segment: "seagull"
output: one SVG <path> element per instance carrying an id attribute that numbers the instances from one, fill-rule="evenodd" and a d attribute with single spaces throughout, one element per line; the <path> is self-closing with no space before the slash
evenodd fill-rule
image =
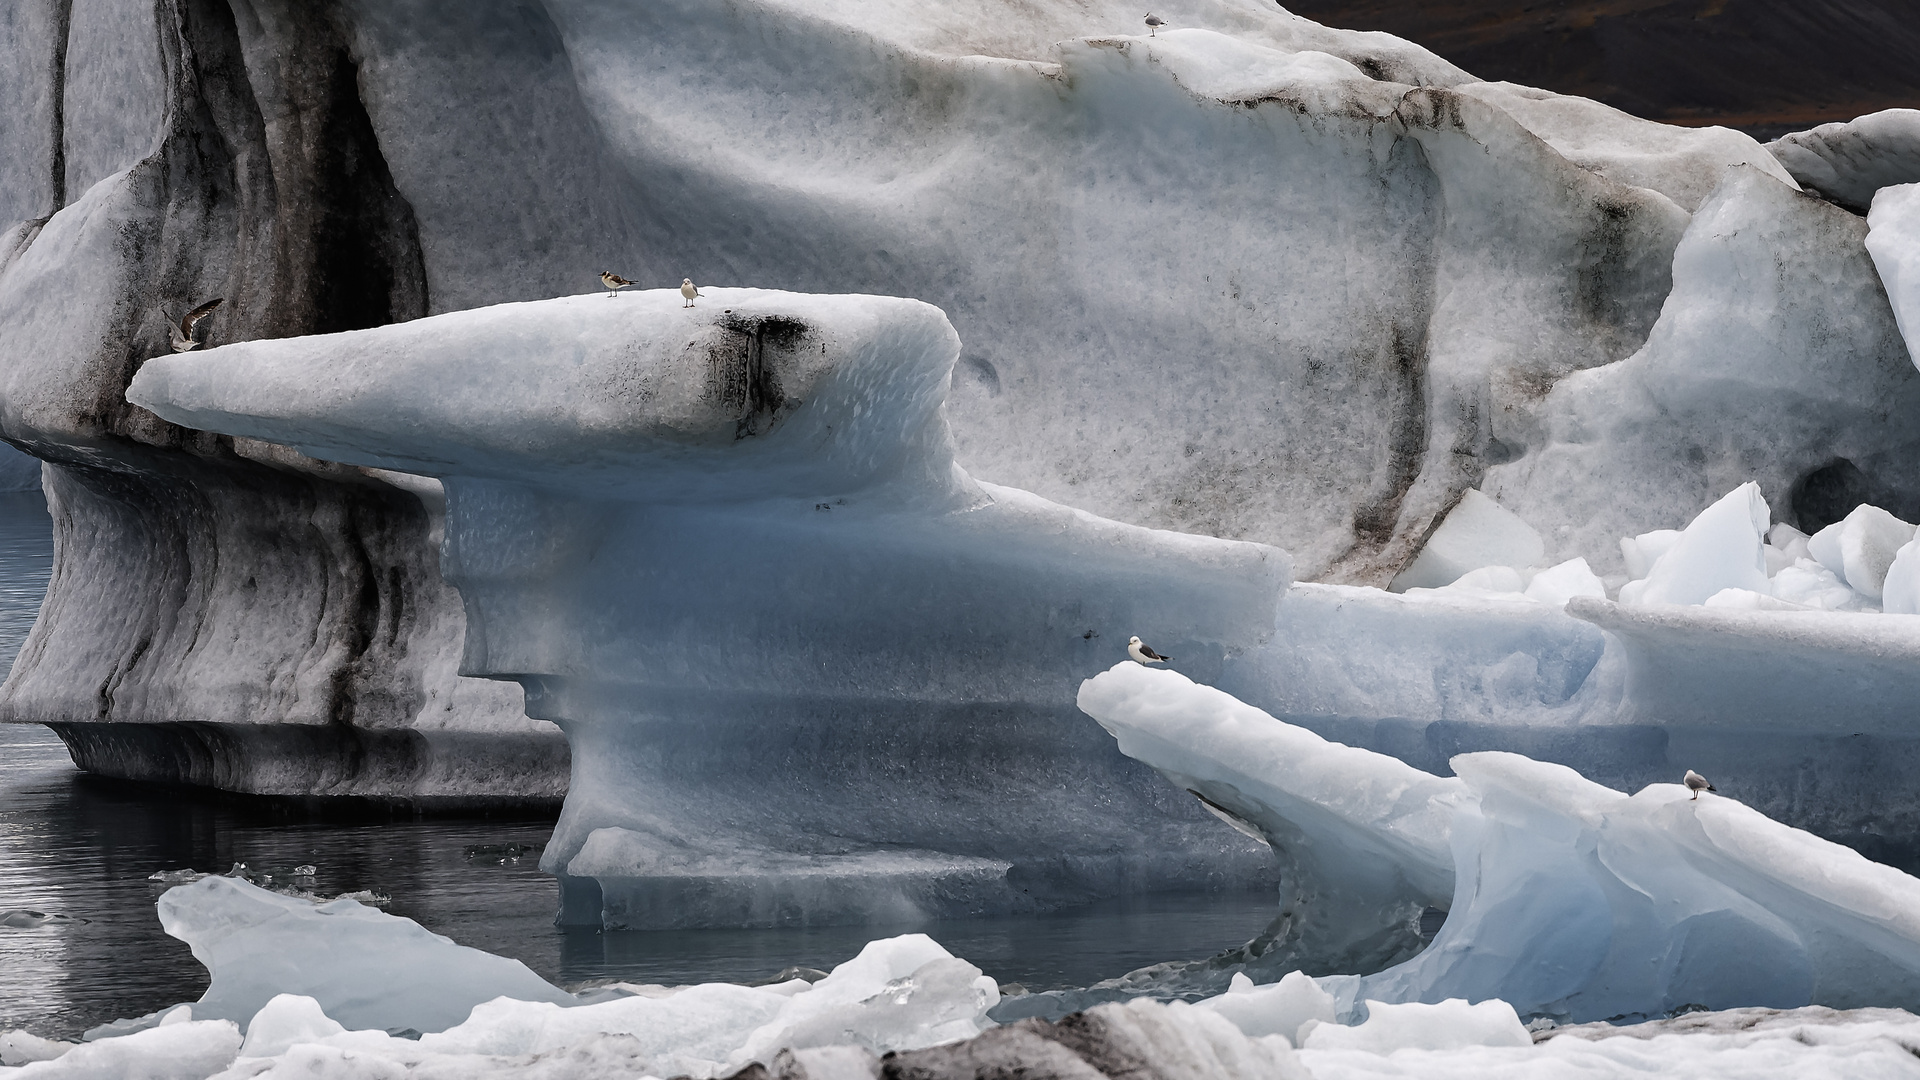
<path id="1" fill-rule="evenodd" d="M 599 277 L 605 287 L 609 290 L 608 295 L 612 297 L 617 295 L 619 289 L 637 284 L 635 282 L 608 271 L 602 271 Z"/>
<path id="2" fill-rule="evenodd" d="M 693 300 L 700 295 L 696 286 L 691 282 L 690 278 L 684 278 L 679 290 L 685 301 L 684 307 L 694 307 Z"/>
<path id="3" fill-rule="evenodd" d="M 198 348 L 201 343 L 195 337 L 196 326 L 207 317 L 223 302 L 223 298 L 216 298 L 193 309 L 184 316 L 177 325 L 169 324 L 172 352 L 181 353 Z"/>
<path id="4" fill-rule="evenodd" d="M 1157 28 L 1166 24 L 1167 22 L 1150 13 L 1145 16 L 1144 22 L 1150 29 L 1150 36 L 1157 36 Z"/>
<path id="5" fill-rule="evenodd" d="M 1128 646 L 1129 656 L 1143 665 L 1170 661 L 1172 657 L 1162 656 L 1144 644 L 1138 636 L 1131 636 Z"/>
<path id="6" fill-rule="evenodd" d="M 1684 785 L 1693 793 L 1692 800 L 1696 802 L 1700 792 L 1704 791 L 1717 793 L 1717 789 L 1705 778 L 1699 774 L 1690 769 L 1685 772 L 1683 780 Z"/>

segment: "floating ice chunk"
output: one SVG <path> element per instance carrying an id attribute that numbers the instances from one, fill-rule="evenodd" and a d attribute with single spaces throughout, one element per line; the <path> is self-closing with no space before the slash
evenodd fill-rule
<path id="1" fill-rule="evenodd" d="M 1406 589 L 1404 594 L 1410 599 L 1420 599 L 1438 596 L 1464 596 L 1484 599 L 1531 600 L 1525 591 L 1526 582 L 1521 572 L 1513 567 L 1500 565 L 1481 567 L 1467 572 L 1449 584 L 1433 588 L 1418 587 Z"/>
<path id="2" fill-rule="evenodd" d="M 1920 182 L 1881 189 L 1873 198 L 1866 245 L 1892 305 L 1896 321 L 1915 365 L 1920 367 Z M 1916 162 L 1920 165 L 1920 112 L 1916 114 Z"/>
<path id="3" fill-rule="evenodd" d="M 1810 537 L 1791 525 L 1781 521 L 1774 525 L 1768 532 L 1764 554 L 1768 576 L 1772 578 L 1782 570 L 1794 565 L 1800 560 L 1814 561 L 1810 547 Z"/>
<path id="4" fill-rule="evenodd" d="M 809 989 L 788 999 L 776 1017 L 756 1030 L 732 1057 L 733 1064 L 768 1060 L 781 1049 L 851 1044 L 882 1052 L 928 1046 L 969 1037 L 992 1025 L 985 1014 L 999 1002 L 998 984 L 974 966 L 956 958 L 923 933 L 872 942 Z"/>
<path id="5" fill-rule="evenodd" d="M 1458 997 L 1435 1003 L 1410 1002 L 1395 1004 L 1367 1000 L 1368 1017 L 1364 1022 L 1350 1027 L 1327 1023 L 1317 1024 L 1305 1035 L 1304 1048 L 1316 1050 L 1362 1050 L 1382 1055 L 1403 1049 L 1454 1050 L 1472 1046 L 1531 1047 L 1534 1042 L 1511 1004 L 1495 998 L 1472 1004 Z"/>
<path id="6" fill-rule="evenodd" d="M 1154 671 L 1127 661 L 1081 684 L 1078 706 L 1114 736 L 1122 752 L 1157 769 L 1172 782 L 1261 829 L 1286 871 L 1281 907 L 1295 914 L 1284 933 L 1260 958 L 1268 970 L 1308 966 L 1333 971 L 1374 970 L 1423 946 L 1413 927 L 1428 906 L 1446 907 L 1453 897 L 1450 800 L 1466 795 L 1458 780 L 1433 776 L 1388 757 L 1323 739 L 1176 672 Z"/>
<path id="7" fill-rule="evenodd" d="M 315 998 L 292 994 L 278 994 L 257 1012 L 247 1025 L 245 1039 L 240 1052 L 245 1057 L 277 1057 L 296 1043 L 317 1041 L 346 1031 L 345 1027 L 327 1016 Z"/>
<path id="8" fill-rule="evenodd" d="M 1888 569 L 1883 583 L 1882 610 L 1889 614 L 1920 614 L 1920 536 L 1901 547 Z"/>
<path id="9" fill-rule="evenodd" d="M 1196 1003 L 1197 1007 L 1213 1011 L 1231 1021 L 1243 1033 L 1249 1036 L 1281 1036 L 1297 1047 L 1302 1043 L 1302 1027 L 1311 1022 L 1333 1023 L 1336 1016 L 1336 1001 L 1310 977 L 1299 971 L 1287 973 L 1278 983 L 1257 987 L 1245 973 L 1235 973 L 1227 993 Z"/>
<path id="10" fill-rule="evenodd" d="M 1778 571 L 1772 578 L 1772 595 L 1785 602 L 1823 610 L 1854 610 L 1860 607 L 1863 598 L 1823 565 L 1810 558 L 1800 558 L 1792 565 Z"/>
<path id="11" fill-rule="evenodd" d="M 1645 579 L 1655 562 L 1669 551 L 1679 540 L 1682 534 L 1680 530 L 1658 530 L 1632 537 L 1622 538 L 1620 542 L 1623 557 L 1631 580 Z"/>
<path id="12" fill-rule="evenodd" d="M 523 963 L 458 945 L 407 920 L 346 898 L 320 904 L 271 892 L 235 878 L 215 876 L 170 889 L 157 901 L 162 928 L 187 943 L 211 976 L 211 985 L 192 1011 L 199 1017 L 250 1020 L 278 994 L 300 994 L 314 999 L 326 1014 L 349 1028 L 442 1030 L 465 1019 L 476 1004 L 504 995 L 530 1001 L 572 1003 L 574 998 L 533 974 Z"/>
<path id="13" fill-rule="evenodd" d="M 1525 594 L 1529 597 L 1555 607 L 1563 607 L 1567 601 L 1576 596 L 1605 597 L 1605 585 L 1592 570 L 1584 557 L 1577 557 L 1568 561 L 1538 572 L 1526 586 Z"/>
<path id="14" fill-rule="evenodd" d="M 60 1057 L 80 1044 L 43 1038 L 24 1030 L 0 1031 L 0 1066 L 18 1066 L 38 1061 L 47 1061 Z"/>
<path id="15" fill-rule="evenodd" d="M 1884 577 L 1898 549 L 1914 538 L 1916 527 L 1875 506 L 1862 504 L 1840 521 L 1827 526 L 1809 540 L 1809 550 L 1820 563 L 1839 577 L 1847 586 L 1869 598 L 1879 600 Z"/>
<path id="16" fill-rule="evenodd" d="M 233 1063 L 243 1042 L 236 1024 L 224 1019 L 165 1024 L 126 1035 L 76 1045 L 51 1059 L 38 1061 L 7 1072 L 24 1080 L 205 1080 Z"/>
<path id="17" fill-rule="evenodd" d="M 1700 513 L 1666 552 L 1653 562 L 1643 583 L 1631 583 L 1622 590 L 1621 602 L 1644 604 L 1698 604 L 1725 588 L 1740 588 L 1758 592 L 1770 592 L 1761 541 L 1768 528 L 1770 513 L 1756 483 L 1744 484 Z"/>
<path id="18" fill-rule="evenodd" d="M 1465 753 L 1450 760 L 1457 780 L 1426 777 L 1391 757 L 1329 744 L 1178 675 L 1134 667 L 1100 674 L 1082 685 L 1082 706 L 1116 734 L 1122 750 L 1185 785 L 1200 777 L 1225 778 L 1198 789 L 1263 827 L 1282 857 L 1294 849 L 1338 846 L 1340 857 L 1312 865 L 1319 893 L 1282 902 L 1294 912 L 1398 905 L 1383 861 L 1398 860 L 1407 879 L 1432 877 L 1428 844 L 1407 844 L 1403 837 L 1444 835 L 1455 874 L 1446 921 L 1427 950 L 1378 974 L 1320 979 L 1348 1013 L 1362 1000 L 1394 1003 L 1500 997 L 1522 1014 L 1578 1019 L 1663 1015 L 1683 1006 L 1920 1004 L 1920 880 L 1773 820 L 1723 795 L 1694 798 L 1679 784 L 1654 784 L 1632 796 L 1586 780 L 1572 769 L 1506 753 Z M 1669 607 L 1635 614 L 1752 620 L 1758 614 Z M 1849 617 L 1807 611 L 1790 617 L 1818 622 Z M 1341 861 L 1370 868 L 1365 879 Z M 1571 607 L 1604 605 L 1588 598 Z"/>
<path id="19" fill-rule="evenodd" d="M 651 997 L 627 997 L 567 1009 L 550 1002 L 531 1002 L 500 998 L 477 1006 L 466 1021 L 442 1032 L 423 1035 L 419 1042 L 421 1050 L 440 1054 L 531 1055 L 552 1053 L 605 1034 L 630 1035 L 657 1075 L 713 1076 L 756 1029 L 773 1019 L 788 1004 L 788 996 L 764 989 L 725 984 L 702 984 Z"/>
<path id="20" fill-rule="evenodd" d="M 811 986 L 800 979 L 769 987 L 709 984 L 567 1008 L 550 1003 L 499 999 L 479 1005 L 465 1022 L 419 1039 L 421 1050 L 440 1054 L 533 1055 L 554 1053 L 609 1033 L 631 1037 L 655 1075 L 715 1076 L 756 1061 L 769 1064 L 781 1051 L 832 1046 L 859 1046 L 876 1053 L 929 1046 L 973 1036 L 991 1025 L 985 1013 L 999 1001 L 997 985 L 976 967 L 953 956 L 923 933 L 870 942 L 860 953 Z"/>
<path id="21" fill-rule="evenodd" d="M 1419 587 L 1434 588 L 1452 583 L 1468 571 L 1489 566 L 1525 567 L 1539 564 L 1545 556 L 1544 544 L 1539 534 L 1524 521 L 1478 490 L 1469 489 L 1428 541 L 1419 555 L 1392 583 L 1393 592 Z"/>

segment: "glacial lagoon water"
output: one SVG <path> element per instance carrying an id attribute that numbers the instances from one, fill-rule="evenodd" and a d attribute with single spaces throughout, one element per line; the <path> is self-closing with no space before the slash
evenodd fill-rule
<path id="1" fill-rule="evenodd" d="M 1080 986 L 1159 961 L 1202 957 L 1244 942 L 1265 927 L 1275 911 L 1272 894 L 1161 895 L 1124 899 L 1056 915 L 900 926 L 651 932 L 556 928 L 557 887 L 535 864 L 553 819 L 537 816 L 413 818 L 360 807 L 345 815 L 278 800 L 245 799 L 92 778 L 74 768 L 58 738 L 38 725 L 0 725 L 0 911 L 25 909 L 59 917 L 37 926 L 0 926 L 0 1030 L 23 1027 L 45 1036 L 73 1037 L 88 1027 L 199 997 L 207 979 L 185 945 L 161 933 L 153 906 L 162 889 L 147 878 L 159 870 L 226 871 L 236 862 L 284 881 L 294 866 L 311 863 L 318 872 L 298 885 L 326 894 L 369 889 L 390 898 L 384 907 L 468 945 L 520 959 L 548 979 L 568 988 L 613 979 L 670 985 L 715 980 L 758 982 L 791 965 L 826 968 L 853 955 L 869 938 L 923 930 L 1000 981 L 1039 990 Z M 31 495 L 0 495 L 0 671 L 9 666 L 34 619 L 51 567 L 51 535 L 43 501 Z"/>

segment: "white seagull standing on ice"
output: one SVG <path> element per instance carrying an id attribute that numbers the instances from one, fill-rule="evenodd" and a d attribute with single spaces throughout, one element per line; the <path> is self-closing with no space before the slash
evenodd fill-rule
<path id="1" fill-rule="evenodd" d="M 693 300 L 701 295 L 696 287 L 689 278 L 684 278 L 679 290 L 685 301 L 682 307 L 694 307 Z"/>
<path id="2" fill-rule="evenodd" d="M 1689 768 L 1685 774 L 1683 780 L 1684 785 L 1693 793 L 1691 801 L 1697 801 L 1698 796 L 1702 791 L 1713 792 L 1717 793 L 1717 789 L 1704 777 Z"/>
<path id="3" fill-rule="evenodd" d="M 1161 26 L 1166 25 L 1166 21 L 1159 18 L 1151 13 L 1148 13 L 1145 17 L 1144 22 L 1150 29 L 1150 36 L 1157 36 L 1157 29 Z"/>
<path id="4" fill-rule="evenodd" d="M 1131 658 L 1144 665 L 1171 661 L 1171 657 L 1162 656 L 1144 644 L 1138 636 L 1132 636 L 1129 641 L 1128 652 Z"/>
<path id="5" fill-rule="evenodd" d="M 190 351 L 199 347 L 200 343 L 195 336 L 197 325 L 208 316 L 223 302 L 223 298 L 216 298 L 193 309 L 182 318 L 177 326 L 169 322 L 169 327 L 172 351 L 176 353 Z"/>

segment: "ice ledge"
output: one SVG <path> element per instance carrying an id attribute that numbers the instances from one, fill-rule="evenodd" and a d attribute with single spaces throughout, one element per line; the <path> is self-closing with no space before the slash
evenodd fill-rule
<path id="1" fill-rule="evenodd" d="M 1627 659 L 1625 723 L 1637 718 L 1673 726 L 1805 734 L 1840 730 L 1846 733 L 1904 734 L 1911 732 L 1914 702 L 1920 699 L 1920 616 L 1828 611 L 1760 611 L 1673 605 L 1629 606 L 1589 597 L 1570 600 L 1566 612 L 1613 634 Z M 1843 687 L 1844 715 L 1833 715 Z"/>
<path id="2" fill-rule="evenodd" d="M 936 484 L 952 461 L 942 424 L 934 427 L 960 341 L 940 310 L 918 301 L 878 296 L 807 295 L 755 289 L 711 289 L 690 309 L 676 290 L 574 296 L 449 313 L 365 331 L 241 343 L 148 361 L 129 386 L 127 399 L 181 425 L 289 445 L 318 458 L 407 472 L 541 482 L 608 483 L 649 500 L 743 498 L 778 493 L 837 494 L 914 465 L 936 471 L 920 479 Z"/>

